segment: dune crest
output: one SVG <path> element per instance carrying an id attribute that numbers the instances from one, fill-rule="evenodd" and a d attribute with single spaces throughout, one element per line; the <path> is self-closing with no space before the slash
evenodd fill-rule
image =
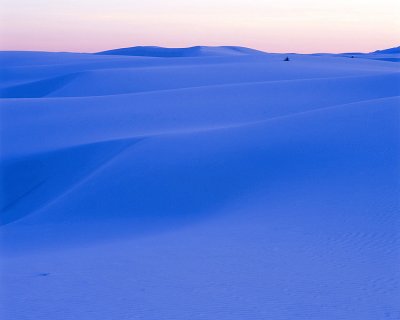
<path id="1" fill-rule="evenodd" d="M 239 55 L 250 54 L 263 54 L 264 52 L 256 50 L 243 47 L 235 46 L 218 46 L 214 47 L 208 46 L 196 46 L 184 48 L 169 48 L 153 46 L 135 46 L 137 47 L 132 47 L 116 49 L 105 51 L 99 52 L 96 54 L 105 55 L 121 55 L 134 56 L 157 57 L 190 57 L 213 56 Z"/>

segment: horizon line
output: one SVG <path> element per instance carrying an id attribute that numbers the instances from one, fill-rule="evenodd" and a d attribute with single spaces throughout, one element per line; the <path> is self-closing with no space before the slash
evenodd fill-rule
<path id="1" fill-rule="evenodd" d="M 301 52 L 292 51 L 284 52 L 279 52 L 267 51 L 260 49 L 249 47 L 237 45 L 198 45 L 179 47 L 172 47 L 152 45 L 136 45 L 138 46 L 118 47 L 104 50 L 96 51 L 80 51 L 58 50 L 32 50 L 28 49 L 24 50 L 12 49 L 0 49 L 0 52 L 37 52 L 60 53 L 66 53 L 89 54 L 94 54 L 113 50 L 133 48 L 150 48 L 177 49 L 186 49 L 200 47 L 218 48 L 219 47 L 235 47 L 246 48 L 256 50 L 264 53 L 277 54 L 352 54 L 350 53 L 359 54 L 368 54 L 378 52 L 384 50 L 398 48 L 400 47 L 395 45 L 393 47 L 383 48 L 379 48 L 374 51 L 354 51 L 334 52 L 320 51 L 307 53 Z"/>

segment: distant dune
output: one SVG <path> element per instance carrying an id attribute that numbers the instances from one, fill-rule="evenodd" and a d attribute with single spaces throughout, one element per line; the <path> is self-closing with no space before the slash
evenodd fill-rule
<path id="1" fill-rule="evenodd" d="M 378 54 L 400 54 L 400 46 L 396 47 L 395 47 L 387 49 L 379 50 L 378 50 L 371 53 Z"/>
<path id="2" fill-rule="evenodd" d="M 97 53 L 97 54 L 108 55 L 119 55 L 136 56 L 159 57 L 190 57 L 213 56 L 237 55 L 250 54 L 261 54 L 264 52 L 256 50 L 243 47 L 235 46 L 221 46 L 217 47 L 203 46 L 197 46 L 185 48 L 168 48 L 153 46 L 137 46 L 135 47 L 123 48 L 110 50 Z"/>

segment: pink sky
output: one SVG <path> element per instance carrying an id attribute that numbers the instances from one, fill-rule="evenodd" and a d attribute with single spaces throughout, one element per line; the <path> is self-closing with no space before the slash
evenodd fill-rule
<path id="1" fill-rule="evenodd" d="M 141 45 L 154 45 L 172 47 L 181 47 L 197 45 L 240 45 L 272 52 L 323 52 L 368 51 L 400 45 L 400 1 L 388 0 L 378 1 L 346 0 L 325 1 L 305 0 L 283 0 L 279 1 L 259 0 L 213 0 L 191 1 L 177 0 L 148 0 L 142 3 L 128 0 L 64 0 L 1 0 L 2 11 L 0 50 L 33 50 L 94 52 L 114 48 Z"/>

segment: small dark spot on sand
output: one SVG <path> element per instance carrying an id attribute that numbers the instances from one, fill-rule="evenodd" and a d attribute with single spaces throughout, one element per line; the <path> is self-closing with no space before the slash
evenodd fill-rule
<path id="1" fill-rule="evenodd" d="M 50 273 L 39 273 L 38 276 L 40 276 L 44 277 L 50 275 Z"/>

